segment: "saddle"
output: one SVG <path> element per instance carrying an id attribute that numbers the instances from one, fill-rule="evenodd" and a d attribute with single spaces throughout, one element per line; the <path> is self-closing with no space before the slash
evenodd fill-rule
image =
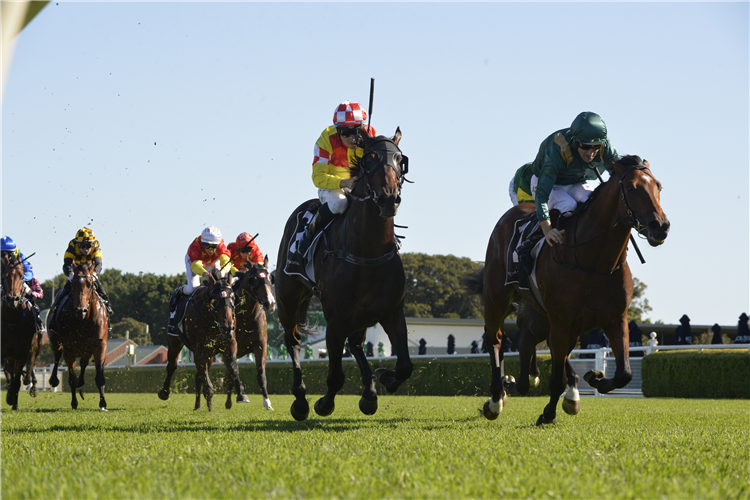
<path id="1" fill-rule="evenodd" d="M 537 259 L 545 240 L 541 235 L 541 230 L 537 231 L 538 225 L 538 220 L 536 212 L 531 213 L 515 221 L 506 257 L 506 284 L 518 283 L 518 289 L 529 290 L 532 279 L 536 289 L 536 281 L 535 272 Z M 519 254 L 522 246 L 534 245 L 529 250 L 533 263 L 530 270 L 526 269 Z M 553 227 L 557 227 L 560 216 L 559 210 L 552 210 L 550 216 Z M 529 242 L 530 237 L 535 240 Z"/>
<path id="2" fill-rule="evenodd" d="M 306 228 L 314 218 L 317 211 L 321 205 L 320 201 L 310 205 L 306 211 L 300 212 L 297 216 L 297 224 L 295 230 L 294 235 L 290 240 L 287 256 L 287 262 L 284 269 L 284 273 L 291 276 L 296 274 L 312 285 L 315 283 L 314 268 L 313 264 L 316 248 L 320 240 L 336 218 L 331 221 L 321 230 L 317 231 L 305 255 L 300 255 L 297 251 L 297 247 L 302 239 Z"/>
<path id="3" fill-rule="evenodd" d="M 177 288 L 170 299 L 170 313 L 167 331 L 167 335 L 177 336 L 188 349 L 192 350 L 183 329 L 183 322 L 188 304 L 192 298 L 192 295 L 187 295 L 183 294 L 177 295 Z"/>

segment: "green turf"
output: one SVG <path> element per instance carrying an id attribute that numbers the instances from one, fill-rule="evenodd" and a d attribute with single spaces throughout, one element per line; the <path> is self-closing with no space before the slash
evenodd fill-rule
<path id="1" fill-rule="evenodd" d="M 224 397 L 216 398 L 214 412 L 193 412 L 194 396 L 174 393 L 166 403 L 151 395 L 108 394 L 109 413 L 98 411 L 96 394 L 88 394 L 77 411 L 70 410 L 70 394 L 42 394 L 36 399 L 20 394 L 20 411 L 11 412 L 3 401 L 0 439 L 2 443 L 2 499 L 97 498 L 565 498 L 750 498 L 750 403 L 745 400 L 702 400 L 614 398 L 583 398 L 581 413 L 573 418 L 559 411 L 556 424 L 542 428 L 533 426 L 547 398 L 512 398 L 498 420 L 488 421 L 478 413 L 484 398 L 380 396 L 378 413 L 370 418 L 359 413 L 356 396 L 340 396 L 334 414 L 324 419 L 312 413 L 307 421 L 298 423 L 288 414 L 292 396 L 270 396 L 276 411 L 264 411 L 259 396 L 250 396 L 251 403 L 224 410 Z"/>

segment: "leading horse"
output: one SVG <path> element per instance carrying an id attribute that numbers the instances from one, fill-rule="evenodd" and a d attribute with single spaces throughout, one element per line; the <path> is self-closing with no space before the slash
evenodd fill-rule
<path id="1" fill-rule="evenodd" d="M 1 270 L 2 274 L 2 304 L 0 308 L 2 335 L 1 334 L 0 357 L 9 377 L 6 401 L 14 410 L 18 410 L 18 398 L 24 366 L 29 359 L 37 332 L 35 315 L 32 304 L 25 299 L 24 268 L 22 261 L 7 253 L 2 256 Z"/>
<path id="2" fill-rule="evenodd" d="M 536 274 L 542 305 L 538 302 L 529 290 L 519 290 L 517 284 L 506 284 L 506 257 L 515 222 L 534 211 L 536 207 L 530 203 L 519 204 L 504 214 L 495 227 L 489 240 L 484 267 L 467 280 L 470 290 L 483 295 L 485 327 L 492 370 L 490 397 L 482 410 L 486 418 L 495 420 L 499 415 L 507 398 L 501 343 L 503 333 L 501 329 L 514 301 L 525 300 L 549 319 L 549 343 L 552 360 L 552 372 L 550 380 L 550 400 L 537 421 L 538 426 L 555 422 L 557 402 L 568 384 L 562 409 L 572 415 L 581 411 L 577 387 L 578 378 L 567 359 L 581 333 L 595 328 L 602 328 L 609 339 L 616 362 L 615 378 L 607 379 L 602 372 L 588 371 L 583 378 L 601 393 L 624 387 L 632 378 L 629 360 L 627 313 L 632 296 L 633 280 L 626 258 L 631 227 L 645 236 L 651 246 L 660 246 L 667 237 L 670 224 L 660 205 L 661 184 L 652 174 L 648 163 L 637 156 L 625 156 L 610 165 L 610 178 L 595 190 L 585 204 L 570 217 L 560 218 L 559 226 L 566 231 L 563 242 L 551 248 L 544 245 L 536 263 Z M 544 339 L 542 332 L 536 339 L 529 335 L 521 343 L 521 364 L 531 364 L 534 343 Z M 528 379 L 518 381 L 521 390 L 528 390 Z"/>
<path id="3" fill-rule="evenodd" d="M 235 332 L 234 292 L 229 282 L 232 277 L 222 277 L 217 269 L 205 274 L 204 284 L 195 289 L 188 299 L 183 326 L 184 335 L 187 342 L 187 346 L 194 354 L 196 373 L 195 381 L 196 391 L 195 410 L 199 410 L 201 405 L 201 392 L 205 398 L 208 411 L 214 410 L 212 404 L 214 389 L 209 374 L 215 355 L 221 354 L 226 370 L 224 385 L 227 389 L 226 409 L 232 409 L 232 387 L 236 388 L 237 394 L 244 394 L 236 363 L 237 347 Z M 163 387 L 158 393 L 159 399 L 168 400 L 170 393 L 171 380 L 177 365 L 177 358 L 183 349 L 183 340 L 178 336 L 168 335 L 168 352 L 167 375 Z"/>
<path id="4" fill-rule="evenodd" d="M 314 404 L 315 411 L 321 416 L 331 415 L 335 408 L 334 397 L 344 384 L 342 357 L 346 338 L 361 372 L 364 388 L 358 407 L 364 414 L 371 415 L 377 411 L 376 373 L 388 392 L 394 392 L 411 374 L 413 367 L 408 354 L 407 331 L 403 310 L 405 275 L 395 239 L 393 219 L 401 202 L 401 191 L 408 165 L 398 146 L 402 136 L 398 128 L 393 138 L 360 134 L 364 151 L 362 159 L 351 169 L 357 180 L 352 191 L 348 210 L 325 231 L 314 257 L 314 288 L 319 296 L 327 323 L 326 340 L 329 362 L 326 394 Z M 299 325 L 304 324 L 308 304 L 313 294 L 313 287 L 300 277 L 281 272 L 276 274 L 276 291 L 279 320 L 285 331 L 285 343 L 292 360 L 294 401 L 290 412 L 296 420 L 305 420 L 310 412 L 300 364 L 301 336 Z M 381 369 L 373 373 L 363 350 L 366 329 L 379 322 L 388 335 L 397 356 L 396 371 Z M 294 210 L 287 222 L 279 249 L 278 268 L 285 269 L 290 241 L 294 238 L 298 217 L 318 200 L 308 200 Z"/>
<path id="5" fill-rule="evenodd" d="M 96 370 L 95 381 L 100 395 L 99 408 L 103 411 L 108 411 L 104 393 L 105 384 L 104 369 L 107 353 L 108 331 L 109 318 L 102 298 L 96 293 L 94 267 L 90 264 L 74 265 L 72 269 L 71 291 L 66 300 L 57 307 L 55 328 L 50 328 L 51 318 L 48 317 L 48 332 L 51 348 L 55 355 L 55 359 L 50 381 L 51 387 L 56 387 L 59 383 L 57 372 L 61 356 L 64 357 L 68 370 L 69 384 L 72 395 L 71 405 L 73 409 L 79 408 L 75 390 L 80 388 L 80 395 L 83 400 L 84 373 L 91 357 L 93 356 Z M 81 370 L 79 378 L 76 374 L 76 358 L 80 359 Z"/>

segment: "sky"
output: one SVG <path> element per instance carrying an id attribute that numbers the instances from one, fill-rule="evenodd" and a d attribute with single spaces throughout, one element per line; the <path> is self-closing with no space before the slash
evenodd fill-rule
<path id="1" fill-rule="evenodd" d="M 101 243 L 105 269 L 173 275 L 183 272 L 186 248 L 207 224 L 219 227 L 228 243 L 242 232 L 259 233 L 257 243 L 275 268 L 283 228 L 294 207 L 318 194 L 310 178 L 314 144 L 340 102 L 349 100 L 368 105 L 370 78 L 376 78 L 371 126 L 391 137 L 398 125 L 403 133 L 400 149 L 410 158 L 410 175 L 395 222 L 407 226 L 402 252 L 453 255 L 483 262 L 490 232 L 509 206 L 508 184 L 516 169 L 534 158 L 542 140 L 583 111 L 596 111 L 607 123 L 609 137 L 619 154 L 636 154 L 648 160 L 663 189 L 660 202 L 672 225 L 667 241 L 657 249 L 638 239 L 647 264 L 641 264 L 632 248 L 627 257 L 634 276 L 646 284 L 652 319 L 674 324 L 686 313 L 695 325 L 736 325 L 741 312 L 750 313 L 749 3 L 466 2 L 356 3 L 51 2 L 20 34 L 2 103 L 2 234 L 10 235 L 32 262 L 42 281 L 60 274 L 65 247 L 81 226 L 91 227 Z"/>

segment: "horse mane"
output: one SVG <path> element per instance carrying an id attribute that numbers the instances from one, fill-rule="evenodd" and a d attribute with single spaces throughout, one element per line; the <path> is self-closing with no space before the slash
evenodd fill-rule
<path id="1" fill-rule="evenodd" d="M 578 215 L 588 209 L 589 206 L 593 204 L 598 196 L 603 190 L 604 186 L 613 180 L 613 175 L 610 174 L 610 178 L 606 181 L 599 184 L 591 194 L 588 199 L 575 210 L 574 215 Z M 638 155 L 625 155 L 612 162 L 627 168 L 628 167 L 643 165 L 643 160 Z"/>

